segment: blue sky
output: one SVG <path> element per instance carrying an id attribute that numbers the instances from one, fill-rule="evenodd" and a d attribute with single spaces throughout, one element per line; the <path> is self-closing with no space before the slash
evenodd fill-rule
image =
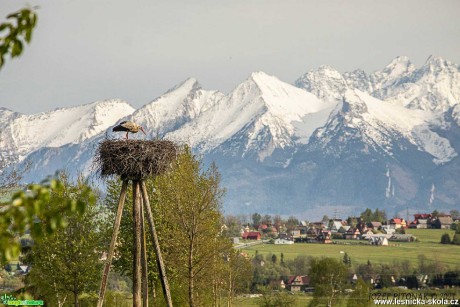
<path id="1" fill-rule="evenodd" d="M 39 20 L 31 45 L 27 47 L 22 57 L 8 62 L 0 72 L 0 106 L 28 114 L 113 98 L 124 99 L 137 108 L 149 102 L 188 77 L 196 77 L 204 88 L 228 92 L 249 76 L 251 72 L 261 70 L 290 83 L 309 70 L 326 63 L 342 72 L 360 68 L 369 73 L 382 68 L 398 55 L 408 56 L 416 66 L 421 66 L 430 55 L 437 55 L 460 64 L 460 1 L 390 0 L 384 1 L 354 0 L 299 1 L 289 0 L 196 0 L 192 1 L 116 0 L 30 0 L 26 3 L 16 0 L 0 0 L 0 18 L 29 4 L 39 6 Z"/>

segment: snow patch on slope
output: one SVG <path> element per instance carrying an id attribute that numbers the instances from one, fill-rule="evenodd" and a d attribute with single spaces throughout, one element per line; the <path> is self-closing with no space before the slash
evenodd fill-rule
<path id="1" fill-rule="evenodd" d="M 420 110 L 413 110 L 381 101 L 365 93 L 356 90 L 355 93 L 361 101 L 365 102 L 367 107 L 368 112 L 363 115 L 363 119 L 376 130 L 371 129 L 367 131 L 369 135 L 379 142 L 384 143 L 382 139 L 382 128 L 386 130 L 390 129 L 401 134 L 421 150 L 430 154 L 434 157 L 433 162 L 437 164 L 448 162 L 454 158 L 457 154 L 447 139 L 430 130 L 430 125 L 434 122 L 439 122 L 443 114 Z"/>

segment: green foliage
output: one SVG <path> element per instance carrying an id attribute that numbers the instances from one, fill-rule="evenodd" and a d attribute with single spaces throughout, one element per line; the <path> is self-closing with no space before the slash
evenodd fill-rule
<path id="1" fill-rule="evenodd" d="M 300 224 L 299 220 L 295 217 L 294 216 L 290 216 L 286 222 L 287 231 L 289 232 L 293 230 Z"/>
<path id="2" fill-rule="evenodd" d="M 381 222 L 383 222 L 387 220 L 386 212 L 384 210 L 382 211 L 377 208 L 373 213 L 372 210 L 368 208 L 366 208 L 364 212 L 362 212 L 360 216 L 362 221 L 363 221 L 366 223 L 374 221 Z"/>
<path id="3" fill-rule="evenodd" d="M 311 258 L 307 256 L 303 255 L 299 255 L 292 260 L 290 260 L 286 261 L 286 265 L 290 270 L 293 275 L 307 275 L 309 271 Z"/>
<path id="4" fill-rule="evenodd" d="M 214 165 L 204 171 L 201 161 L 191 154 L 190 150 L 186 148 L 173 164 L 170 171 L 156 178 L 145 180 L 165 264 L 173 302 L 178 305 L 189 305 L 191 301 L 200 305 L 207 304 L 216 299 L 217 294 L 226 291 L 232 294 L 239 288 L 240 279 L 229 270 L 234 264 L 237 268 L 243 266 L 244 261 L 233 254 L 233 250 L 230 242 L 223 231 L 222 224 L 224 219 L 220 210 L 222 196 L 224 191 L 220 186 L 220 176 Z M 121 222 L 116 251 L 117 257 L 113 262 L 116 270 L 122 274 L 132 275 L 132 244 L 133 240 L 132 219 L 132 197 L 129 189 Z M 120 192 L 120 182 L 112 181 L 108 183 L 108 195 L 106 199 L 107 206 L 115 213 Z M 147 243 L 149 274 L 149 280 L 155 283 L 158 278 L 156 261 L 149 237 Z M 244 272 L 252 273 L 251 269 L 246 266 Z"/>
<path id="5" fill-rule="evenodd" d="M 64 185 L 60 180 L 52 179 L 43 182 L 42 184 L 33 184 L 28 186 L 26 191 L 19 191 L 14 194 L 10 202 L 3 206 L 0 216 L 0 250 L 1 260 L 4 261 L 17 257 L 19 253 L 19 246 L 17 238 L 29 230 L 33 238 L 39 238 L 46 234 L 50 234 L 60 228 L 64 228 L 67 224 L 66 218 L 63 212 L 77 212 L 81 214 L 85 211 L 85 203 L 72 195 L 65 195 L 62 193 L 65 189 Z M 58 200 L 59 206 L 48 206 L 52 195 L 64 195 Z M 95 197 L 90 188 L 83 187 L 81 193 L 88 199 Z"/>
<path id="6" fill-rule="evenodd" d="M 348 273 L 348 269 L 342 262 L 332 258 L 325 258 L 319 259 L 313 258 L 311 261 L 311 267 L 309 275 L 312 286 L 315 288 L 314 293 L 314 298 L 310 306 L 319 306 L 323 305 L 330 306 L 334 306 L 338 301 L 345 284 Z"/>
<path id="7" fill-rule="evenodd" d="M 165 253 L 165 261 L 169 271 L 168 277 L 172 282 L 172 287 L 176 290 L 177 296 L 176 301 L 185 303 L 191 306 L 209 304 L 213 298 L 213 291 L 218 292 L 217 280 L 226 280 L 225 276 L 221 276 L 223 269 L 226 265 L 225 260 L 232 249 L 229 240 L 222 235 L 222 224 L 221 201 L 224 191 L 220 186 L 220 176 L 215 165 L 211 165 L 207 170 L 203 170 L 202 162 L 190 152 L 186 147 L 173 164 L 171 171 L 155 179 L 155 189 L 152 202 L 154 205 L 157 218 L 158 234 Z"/>
<path id="8" fill-rule="evenodd" d="M 267 291 L 258 301 L 258 306 L 263 307 L 287 307 L 294 306 L 296 303 L 296 297 L 286 292 L 275 292 Z"/>
<path id="9" fill-rule="evenodd" d="M 0 38 L 0 70 L 5 62 L 5 56 L 9 55 L 13 58 L 20 56 L 23 51 L 24 44 L 29 44 L 32 38 L 32 33 L 37 21 L 37 16 L 33 9 L 29 8 L 25 8 L 10 14 L 7 17 L 7 22 L 0 24 L 0 34 L 5 33 Z"/>
<path id="10" fill-rule="evenodd" d="M 348 253 L 345 253 L 343 257 L 343 260 L 342 261 L 346 266 L 351 267 L 351 257 L 349 257 Z"/>
<path id="11" fill-rule="evenodd" d="M 441 238 L 441 242 L 439 243 L 444 244 L 451 244 L 451 239 L 449 234 L 448 233 L 444 233 Z"/>
<path id="12" fill-rule="evenodd" d="M 371 303 L 369 299 L 369 295 L 370 287 L 363 279 L 359 278 L 358 277 L 354 290 L 350 295 L 347 302 L 347 307 L 366 307 L 370 306 Z"/>
<path id="13" fill-rule="evenodd" d="M 259 213 L 255 213 L 251 215 L 252 219 L 252 223 L 253 227 L 257 229 L 261 223 L 262 217 Z"/>
<path id="14" fill-rule="evenodd" d="M 460 245 L 460 230 L 458 227 L 454 235 L 451 243 L 456 245 Z"/>
<path id="15" fill-rule="evenodd" d="M 74 185 L 70 183 L 66 177 L 61 177 L 60 186 L 51 192 L 45 205 L 45 213 L 55 209 L 66 222 L 66 227 L 57 229 L 50 234 L 46 230 L 48 226 L 42 223 L 37 223 L 37 228 L 42 228 L 42 235 L 33 237 L 35 241 L 31 254 L 32 269 L 26 280 L 28 286 L 34 289 L 35 295 L 46 298 L 47 303 L 51 305 L 59 305 L 65 300 L 64 298 L 72 294 L 76 305 L 78 306 L 78 296 L 84 292 L 91 293 L 97 291 L 101 275 L 102 263 L 99 259 L 106 244 L 109 226 L 105 217 L 104 209 L 97 204 L 97 198 L 88 184 L 81 179 Z M 83 212 L 64 210 L 70 197 L 77 203 L 84 204 L 87 209 Z"/>
<path id="16" fill-rule="evenodd" d="M 269 286 L 272 281 L 278 281 L 292 274 L 291 273 L 290 269 L 277 263 L 273 263 L 271 260 L 271 256 L 267 257 L 270 259 L 263 260 L 261 255 L 254 257 L 252 264 L 254 268 L 252 289 L 254 291 L 259 291 L 261 286 L 265 287 Z"/>

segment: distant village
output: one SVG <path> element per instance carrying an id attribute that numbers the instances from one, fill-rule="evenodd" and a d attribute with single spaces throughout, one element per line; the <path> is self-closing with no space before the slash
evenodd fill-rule
<path id="1" fill-rule="evenodd" d="M 413 221 L 408 221 L 401 217 L 396 217 L 389 219 L 381 219 L 385 215 L 377 209 L 376 214 L 371 212 L 366 220 L 364 216 L 358 217 L 349 217 L 345 220 L 338 218 L 328 219 L 326 215 L 322 221 L 312 222 L 295 220 L 295 217 L 290 217 L 288 221 L 284 221 L 279 219 L 265 217 L 260 219 L 260 224 L 249 223 L 240 229 L 240 235 L 234 238 L 234 244 L 240 240 L 269 240 L 269 243 L 279 244 L 310 243 L 319 243 L 328 244 L 333 243 L 333 240 L 365 240 L 372 245 L 388 245 L 388 241 L 411 242 L 416 241 L 416 237 L 410 234 L 406 234 L 405 230 L 409 228 L 418 229 L 455 229 L 460 220 L 456 210 L 452 210 L 454 214 L 436 213 L 418 213 L 413 215 Z M 379 217 L 379 220 L 368 219 L 373 215 Z"/>

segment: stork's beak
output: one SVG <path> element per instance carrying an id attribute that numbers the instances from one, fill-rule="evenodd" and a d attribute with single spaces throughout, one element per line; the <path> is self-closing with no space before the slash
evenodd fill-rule
<path id="1" fill-rule="evenodd" d="M 144 130 L 143 127 L 140 127 L 140 129 L 144 134 L 145 136 L 146 134 Z"/>

